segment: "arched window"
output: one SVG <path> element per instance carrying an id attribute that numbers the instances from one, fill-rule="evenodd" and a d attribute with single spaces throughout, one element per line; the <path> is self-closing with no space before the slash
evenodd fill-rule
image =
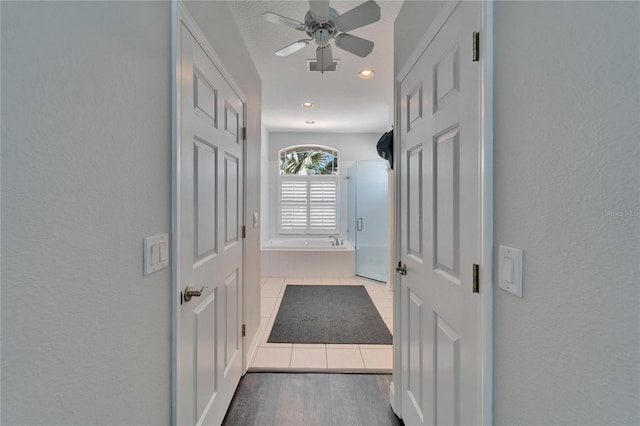
<path id="1" fill-rule="evenodd" d="M 288 147 L 280 151 L 279 174 L 279 210 L 278 233 L 283 234 L 334 234 L 338 232 L 338 152 L 330 147 L 305 145 Z"/>
<path id="2" fill-rule="evenodd" d="M 337 151 L 331 148 L 322 146 L 292 146 L 284 149 L 280 151 L 280 175 L 338 175 L 338 155 Z"/>

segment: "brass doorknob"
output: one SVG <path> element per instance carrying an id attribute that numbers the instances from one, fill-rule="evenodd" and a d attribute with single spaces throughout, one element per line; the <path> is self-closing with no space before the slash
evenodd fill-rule
<path id="1" fill-rule="evenodd" d="M 184 299 L 185 303 L 190 301 L 192 297 L 199 297 L 201 296 L 203 291 L 207 288 L 207 286 L 203 286 L 200 290 L 194 290 L 191 285 L 189 285 L 185 288 L 184 295 Z"/>

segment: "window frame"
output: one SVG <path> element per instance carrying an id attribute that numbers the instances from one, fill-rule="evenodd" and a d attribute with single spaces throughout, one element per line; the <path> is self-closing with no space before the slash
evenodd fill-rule
<path id="1" fill-rule="evenodd" d="M 338 151 L 330 147 L 318 145 L 298 145 L 284 148 L 279 151 L 277 190 L 278 190 L 277 209 L 278 222 L 277 223 L 277 231 L 279 235 L 329 235 L 338 234 L 340 227 L 340 191 Z M 281 168 L 280 163 L 283 153 L 289 153 L 296 150 L 303 151 L 317 150 L 327 152 L 334 156 L 335 166 L 331 174 L 284 174 Z M 335 198 L 333 202 L 334 227 L 328 228 L 319 225 L 313 227 L 312 218 L 313 213 L 318 214 L 318 210 L 322 210 L 322 206 L 332 205 L 321 202 L 313 204 L 313 183 L 328 182 L 333 183 Z M 283 204 L 283 185 L 290 181 L 304 182 L 306 189 L 306 201 L 304 204 L 294 202 Z M 305 214 L 304 227 L 297 228 L 287 227 L 283 227 L 283 208 L 290 207 L 295 208 L 296 205 L 301 206 L 305 205 Z M 314 205 L 316 209 L 314 212 Z"/>
<path id="2" fill-rule="evenodd" d="M 281 168 L 280 162 L 282 162 L 283 154 L 286 154 L 303 151 L 321 151 L 333 156 L 333 162 L 335 162 L 335 167 L 332 168 L 332 173 L 322 174 L 319 175 L 313 174 L 315 176 L 339 175 L 339 151 L 328 146 L 320 145 L 294 145 L 279 150 L 278 163 L 278 174 L 281 175 L 297 176 L 302 175 L 308 175 L 304 173 L 290 174 L 285 174 Z"/>

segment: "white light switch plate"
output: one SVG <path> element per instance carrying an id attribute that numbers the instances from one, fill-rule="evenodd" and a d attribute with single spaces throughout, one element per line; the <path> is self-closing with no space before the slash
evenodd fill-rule
<path id="1" fill-rule="evenodd" d="M 169 262 L 169 247 L 168 245 L 169 241 L 168 234 L 162 234 L 156 236 L 144 238 L 143 243 L 143 272 L 145 276 L 168 266 Z"/>
<path id="2" fill-rule="evenodd" d="M 522 288 L 523 266 L 523 250 L 500 245 L 498 259 L 499 287 L 517 296 L 522 298 L 523 291 Z"/>

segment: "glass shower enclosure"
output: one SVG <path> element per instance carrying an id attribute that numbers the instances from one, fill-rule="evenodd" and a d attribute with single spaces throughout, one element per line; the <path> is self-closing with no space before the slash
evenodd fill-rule
<path id="1" fill-rule="evenodd" d="M 355 248 L 356 253 L 355 275 L 387 283 L 389 244 L 389 216 L 388 177 L 385 160 L 367 160 L 365 161 L 356 161 L 348 170 L 348 216 L 349 220 L 348 231 L 348 238 Z"/>

